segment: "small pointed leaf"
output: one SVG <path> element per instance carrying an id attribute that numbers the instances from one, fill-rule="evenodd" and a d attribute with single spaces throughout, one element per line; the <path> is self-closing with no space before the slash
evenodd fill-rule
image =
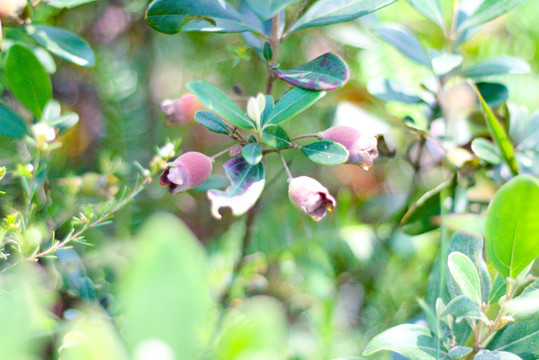
<path id="1" fill-rule="evenodd" d="M 380 37 L 400 51 L 404 55 L 410 59 L 428 68 L 431 68 L 431 61 L 427 53 L 419 41 L 410 30 L 403 26 L 395 24 L 387 24 L 382 26 L 377 27 L 374 31 Z"/>
<path id="2" fill-rule="evenodd" d="M 495 75 L 512 74 L 524 74 L 530 72 L 530 65 L 522 59 L 514 57 L 510 57 L 498 57 L 483 61 L 463 71 L 462 74 L 467 77 L 476 78 Z"/>
<path id="3" fill-rule="evenodd" d="M 210 111 L 200 110 L 195 115 L 195 121 L 196 121 L 205 127 L 209 130 L 213 132 L 221 134 L 225 134 L 225 135 L 229 133 L 228 129 L 223 121 L 216 115 Z"/>
<path id="4" fill-rule="evenodd" d="M 248 144 L 242 148 L 242 155 L 243 157 L 249 164 L 254 165 L 258 164 L 262 159 L 263 158 L 261 150 L 262 150 L 262 145 L 258 143 L 252 143 Z"/>
<path id="5" fill-rule="evenodd" d="M 489 324 L 489 320 L 485 314 L 481 310 L 477 304 L 471 299 L 467 296 L 461 295 L 451 300 L 448 304 L 446 308 L 442 314 L 442 316 L 451 315 L 455 317 L 457 322 L 461 322 L 461 319 L 472 320 L 476 320 L 481 321 L 487 325 Z"/>
<path id="6" fill-rule="evenodd" d="M 441 6 L 439 0 L 408 0 L 411 5 L 418 11 L 426 17 L 431 20 L 439 26 L 442 30 L 445 29 L 445 22 Z"/>
<path id="7" fill-rule="evenodd" d="M 269 114 L 265 120 L 264 125 L 268 125 L 271 124 L 276 125 L 297 115 L 309 107 L 326 94 L 323 92 L 318 92 L 306 90 L 299 88 L 294 88 L 285 94 L 271 110 Z"/>

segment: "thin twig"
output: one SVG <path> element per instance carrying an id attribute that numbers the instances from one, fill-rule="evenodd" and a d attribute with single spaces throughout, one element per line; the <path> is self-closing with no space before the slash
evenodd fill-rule
<path id="1" fill-rule="evenodd" d="M 293 177 L 284 158 L 281 152 L 282 151 L 278 151 L 279 156 L 283 165 L 283 167 L 287 175 L 289 181 L 293 179 Z"/>
<path id="2" fill-rule="evenodd" d="M 303 14 L 307 7 L 309 3 L 309 0 L 304 0 L 304 1 L 297 13 L 295 14 L 293 18 L 289 23 L 281 38 L 281 40 L 282 40 L 288 36 L 293 26 L 299 17 Z"/>

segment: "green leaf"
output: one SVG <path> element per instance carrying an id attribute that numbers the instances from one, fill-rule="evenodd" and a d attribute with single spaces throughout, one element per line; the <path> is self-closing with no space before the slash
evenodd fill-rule
<path id="1" fill-rule="evenodd" d="M 539 206 L 539 179 L 526 175 L 520 175 L 508 182 L 497 191 L 489 206 L 487 213 L 486 232 L 485 242 L 487 258 L 504 278 L 509 277 L 515 278 L 525 268 L 539 255 L 538 237 L 539 231 Z"/>
<path id="2" fill-rule="evenodd" d="M 68 8 L 68 9 L 72 8 L 89 3 L 94 2 L 99 0 L 51 0 L 47 5 L 52 6 L 58 8 Z"/>
<path id="3" fill-rule="evenodd" d="M 477 305 L 481 305 L 481 288 L 479 275 L 476 268 L 471 260 L 465 255 L 459 252 L 452 252 L 448 258 L 448 265 L 451 275 L 458 285 L 462 294 L 472 299 Z"/>
<path id="4" fill-rule="evenodd" d="M 221 134 L 225 134 L 225 135 L 229 133 L 228 129 L 223 121 L 216 115 L 209 111 L 201 110 L 196 112 L 195 117 L 195 121 L 196 121 L 205 127 L 209 130 L 213 132 Z"/>
<path id="5" fill-rule="evenodd" d="M 437 225 L 432 220 L 433 217 L 440 215 L 440 193 L 451 185 L 447 182 L 444 183 L 429 191 L 422 195 L 408 210 L 401 220 L 402 231 L 410 235 L 418 235 L 437 228 Z"/>
<path id="6" fill-rule="evenodd" d="M 434 74 L 441 76 L 446 75 L 457 68 L 461 66 L 463 61 L 463 56 L 459 54 L 453 54 L 445 52 L 439 52 L 433 49 L 430 49 L 431 59 L 431 63 Z"/>
<path id="7" fill-rule="evenodd" d="M 485 314 L 481 310 L 477 304 L 470 298 L 464 295 L 461 295 L 451 300 L 448 304 L 446 308 L 442 314 L 442 316 L 451 315 L 455 317 L 457 322 L 459 322 L 463 319 L 470 320 L 475 320 L 484 322 L 487 326 L 489 324 L 489 320 Z"/>
<path id="8" fill-rule="evenodd" d="M 535 289 L 526 292 L 517 297 L 506 302 L 504 306 L 508 314 L 512 316 L 516 320 L 529 320 L 539 318 L 539 289 Z"/>
<path id="9" fill-rule="evenodd" d="M 52 95 L 52 85 L 49 77 L 44 68 L 35 55 L 31 50 L 24 46 L 19 44 L 15 44 L 9 48 L 5 64 L 5 74 L 7 82 L 14 96 L 26 107 L 33 113 L 36 118 L 40 118 L 43 110 L 50 99 Z"/>
<path id="10" fill-rule="evenodd" d="M 248 144 L 242 148 L 242 155 L 243 157 L 249 164 L 254 165 L 258 164 L 262 159 L 263 157 L 261 150 L 262 150 L 262 145 L 258 143 L 252 143 Z"/>
<path id="11" fill-rule="evenodd" d="M 366 15 L 375 11 L 396 1 L 397 0 L 341 0 L 337 1 L 333 0 L 319 0 L 310 7 L 293 25 L 290 31 L 292 32 L 311 27 L 317 26 L 321 26 L 348 21 Z"/>
<path id="12" fill-rule="evenodd" d="M 273 69 L 274 74 L 280 79 L 300 88 L 317 91 L 322 91 L 333 90 L 343 86 L 349 80 L 349 71 L 345 62 L 337 55 L 333 53 L 326 53 L 304 64 L 297 68 L 289 70 L 281 70 L 277 68 Z"/>
<path id="13" fill-rule="evenodd" d="M 423 47 L 419 41 L 412 32 L 403 26 L 395 24 L 387 24 L 382 26 L 377 27 L 374 31 L 377 35 L 401 52 L 404 55 L 410 59 L 428 68 L 431 68 L 431 60 Z"/>
<path id="14" fill-rule="evenodd" d="M 460 32 L 467 28 L 473 27 L 489 21 L 494 19 L 510 11 L 518 6 L 528 0 L 484 0 L 474 13 L 469 17 L 458 27 L 458 31 Z"/>
<path id="15" fill-rule="evenodd" d="M 455 346 L 448 351 L 448 355 L 453 359 L 459 359 L 470 353 L 474 349 L 466 346 Z"/>
<path id="16" fill-rule="evenodd" d="M 254 127 L 252 122 L 236 103 L 235 103 L 224 93 L 213 85 L 203 81 L 195 81 L 187 84 L 188 89 L 198 98 L 201 103 L 211 110 L 222 116 L 231 123 L 242 128 L 251 129 Z"/>
<path id="17" fill-rule="evenodd" d="M 507 56 L 505 57 L 499 57 L 487 60 L 474 65 L 466 70 L 463 70 L 462 75 L 472 78 L 478 78 L 496 75 L 511 74 L 524 74 L 530 72 L 530 65 L 520 58 Z"/>
<path id="18" fill-rule="evenodd" d="M 134 256 L 122 281 L 118 295 L 120 299 L 117 304 L 121 307 L 120 311 L 128 320 L 129 326 L 125 327 L 125 337 L 131 351 L 149 339 L 161 342 L 160 346 L 168 347 L 175 354 L 175 358 L 193 358 L 200 342 L 199 332 L 210 306 L 210 292 L 207 275 L 208 263 L 204 249 L 188 228 L 173 215 L 162 213 L 153 216 L 147 221 L 138 235 L 138 243 L 133 252 Z"/>
<path id="19" fill-rule="evenodd" d="M 265 171 L 262 161 L 255 165 L 251 165 L 242 157 L 237 157 L 227 161 L 223 166 L 226 174 L 232 183 L 225 191 L 215 190 L 210 190 L 206 193 L 211 202 L 211 211 L 213 216 L 218 219 L 222 218 L 219 211 L 222 207 L 229 207 L 235 216 L 240 216 L 247 212 L 257 201 L 264 188 L 265 182 Z"/>
<path id="20" fill-rule="evenodd" d="M 493 304 L 498 303 L 501 297 L 505 295 L 507 289 L 507 285 L 502 277 L 498 274 L 496 274 L 490 295 L 489 297 L 488 304 Z"/>
<path id="21" fill-rule="evenodd" d="M 169 34 L 173 34 L 181 30 L 188 31 L 231 32 L 236 32 L 251 31 L 258 32 L 259 30 L 246 22 L 246 19 L 224 0 L 185 0 L 181 1 L 173 0 L 155 0 L 149 5 L 146 15 L 146 22 L 153 28 L 158 31 Z M 196 19 L 187 23 L 187 20 L 193 18 Z"/>
<path id="22" fill-rule="evenodd" d="M 518 165 L 517 165 L 512 146 L 504 130 L 493 113 L 492 112 L 482 96 L 479 90 L 476 90 L 479 99 L 483 110 L 489 131 L 496 144 L 500 150 L 504 160 L 513 174 L 514 175 L 518 175 Z"/>
<path id="23" fill-rule="evenodd" d="M 281 127 L 276 125 L 269 125 L 264 128 L 261 137 L 262 140 L 265 144 L 274 149 L 282 149 L 286 147 L 290 146 L 291 142 L 289 137 L 285 130 Z"/>
<path id="24" fill-rule="evenodd" d="M 419 12 L 432 21 L 438 25 L 442 30 L 445 29 L 445 22 L 441 6 L 439 0 L 408 0 L 411 5 Z"/>
<path id="25" fill-rule="evenodd" d="M 247 3 L 251 8 L 261 19 L 266 20 L 271 18 L 289 5 L 300 0 L 246 0 Z"/>
<path id="26" fill-rule="evenodd" d="M 28 25 L 24 28 L 30 36 L 40 45 L 60 57 L 77 65 L 88 67 L 95 65 L 95 57 L 93 51 L 90 46 L 86 41 L 75 34 L 60 28 L 44 25 Z"/>
<path id="27" fill-rule="evenodd" d="M 489 106 L 495 107 L 500 105 L 506 102 L 509 98 L 509 92 L 506 86 L 499 83 L 480 82 L 475 84 L 485 101 Z"/>
<path id="28" fill-rule="evenodd" d="M 500 164 L 502 160 L 501 155 L 498 149 L 495 144 L 484 138 L 475 138 L 471 144 L 471 148 L 478 158 L 486 162 L 491 164 L 496 165 Z"/>
<path id="29" fill-rule="evenodd" d="M 272 109 L 263 125 L 267 125 L 271 124 L 276 125 L 297 115 L 309 107 L 326 94 L 323 92 L 318 92 L 306 90 L 299 88 L 294 88 L 285 94 Z"/>
<path id="30" fill-rule="evenodd" d="M 51 125 L 59 129 L 59 134 L 62 134 L 76 125 L 79 121 L 79 115 L 76 113 L 67 113 L 57 118 L 53 121 L 52 120 Z"/>
<path id="31" fill-rule="evenodd" d="M 512 322 L 505 327 L 495 335 L 491 342 L 486 347 L 491 350 L 506 351 L 516 354 L 525 360 L 534 360 L 539 357 L 539 335 L 539 319 L 537 319 L 524 321 Z"/>
<path id="32" fill-rule="evenodd" d="M 317 141 L 307 145 L 301 147 L 301 151 L 312 161 L 318 164 L 323 165 L 336 165 L 344 163 L 348 160 L 349 152 L 344 146 L 339 143 L 333 141 L 327 140 Z"/>
<path id="33" fill-rule="evenodd" d="M 262 49 L 264 59 L 269 62 L 270 61 L 272 60 L 273 56 L 273 51 L 271 46 L 269 42 L 266 41 L 263 46 L 263 51 Z"/>
<path id="34" fill-rule="evenodd" d="M 8 108 L 0 104 L 0 135 L 1 135 L 13 138 L 22 138 L 26 135 L 28 131 L 26 125 L 22 119 Z"/>
<path id="35" fill-rule="evenodd" d="M 422 99 L 419 97 L 411 90 L 399 82 L 387 79 L 379 79 L 381 78 L 369 81 L 368 86 L 368 90 L 370 94 L 383 101 L 387 101 L 388 102 L 392 101 L 399 102 L 407 104 L 417 104 L 422 102 Z"/>
<path id="36" fill-rule="evenodd" d="M 386 350 L 401 354 L 403 356 L 415 360 L 433 360 L 437 359 L 437 352 L 436 339 L 433 338 L 428 328 L 422 326 L 410 324 L 402 324 L 387 330 L 377 335 L 369 342 L 362 355 L 367 356 L 383 350 Z"/>
<path id="37" fill-rule="evenodd" d="M 520 360 L 522 359 L 518 356 L 512 353 L 503 351 L 497 351 L 481 350 L 475 355 L 474 360 Z"/>

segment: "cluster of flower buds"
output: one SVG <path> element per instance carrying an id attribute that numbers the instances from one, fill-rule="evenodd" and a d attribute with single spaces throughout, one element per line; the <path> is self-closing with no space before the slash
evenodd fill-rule
<path id="1" fill-rule="evenodd" d="M 188 152 L 181 155 L 171 162 L 166 164 L 166 168 L 160 178 L 161 185 L 168 187 L 170 193 L 174 194 L 200 186 L 208 179 L 212 171 L 213 159 L 199 152 Z M 289 172 L 289 185 L 288 194 L 292 203 L 316 221 L 320 221 L 328 211 L 332 211 L 336 206 L 336 200 L 322 184 L 313 178 L 306 176 L 292 177 Z M 329 140 L 340 144 L 348 150 L 347 164 L 358 165 L 367 170 L 371 167 L 378 155 L 377 140 L 376 136 L 366 136 L 356 129 L 345 126 L 334 126 L 315 135 L 322 140 Z M 202 106 L 193 94 L 187 94 L 176 100 L 165 100 L 161 106 L 163 111 L 171 123 L 178 124 L 185 124 L 190 121 Z M 253 120 L 255 133 L 261 130 L 261 117 L 266 105 L 264 94 L 260 94 L 256 97 L 251 97 L 247 103 L 247 116 Z M 237 156 L 241 151 L 243 146 L 238 144 L 230 149 L 230 156 Z"/>

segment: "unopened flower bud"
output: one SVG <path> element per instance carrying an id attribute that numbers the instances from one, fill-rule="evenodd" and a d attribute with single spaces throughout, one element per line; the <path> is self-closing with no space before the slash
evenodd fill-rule
<path id="1" fill-rule="evenodd" d="M 374 159 L 378 158 L 377 139 L 375 136 L 364 136 L 357 130 L 353 128 L 345 126 L 334 126 L 324 131 L 319 134 L 322 139 L 334 141 L 344 146 L 349 152 L 349 156 L 346 163 L 360 165 L 363 169 L 368 170 L 373 164 Z"/>
<path id="2" fill-rule="evenodd" d="M 161 104 L 161 109 L 166 116 L 170 125 L 184 125 L 193 122 L 197 111 L 205 109 L 195 95 L 188 93 L 177 99 L 166 99 Z"/>
<path id="3" fill-rule="evenodd" d="M 247 113 L 250 118 L 257 124 L 257 129 L 260 129 L 261 116 L 265 108 L 266 103 L 265 98 L 263 94 L 259 93 L 256 98 L 254 97 L 249 98 L 247 105 Z"/>
<path id="4" fill-rule="evenodd" d="M 160 178 L 160 185 L 169 187 L 169 193 L 174 194 L 200 186 L 207 180 L 211 173 L 213 165 L 211 159 L 207 156 L 198 152 L 188 152 L 181 155 L 172 162 L 169 167 L 163 173 Z"/>
<path id="5" fill-rule="evenodd" d="M 158 153 L 159 156 L 165 159 L 168 159 L 174 156 L 175 154 L 174 148 L 174 144 L 170 143 L 168 143 L 163 146 L 164 147 L 159 148 Z"/>
<path id="6" fill-rule="evenodd" d="M 327 211 L 333 211 L 336 205 L 335 199 L 330 195 L 328 190 L 315 179 L 305 176 L 299 176 L 291 180 L 289 184 L 289 197 L 292 203 L 298 207 L 307 214 L 312 217 L 312 219 L 318 222 L 324 217 Z"/>

